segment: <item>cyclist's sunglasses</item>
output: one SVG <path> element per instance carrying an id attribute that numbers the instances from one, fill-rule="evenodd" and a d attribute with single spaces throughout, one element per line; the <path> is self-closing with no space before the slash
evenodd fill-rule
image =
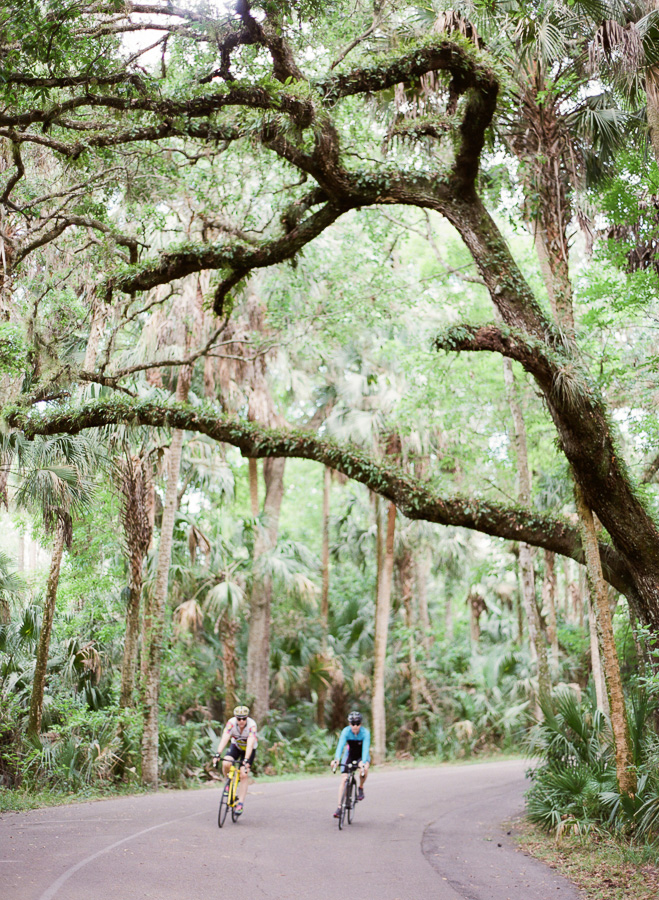
<path id="1" fill-rule="evenodd" d="M 236 716 L 236 719 L 239 721 L 245 721 L 247 720 L 247 716 Z"/>

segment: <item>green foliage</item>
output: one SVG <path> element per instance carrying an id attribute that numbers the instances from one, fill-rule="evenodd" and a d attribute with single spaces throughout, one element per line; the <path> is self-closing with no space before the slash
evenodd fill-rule
<path id="1" fill-rule="evenodd" d="M 572 690 L 555 693 L 554 700 L 546 700 L 542 706 L 544 719 L 532 728 L 528 740 L 529 752 L 541 761 L 538 767 L 530 771 L 533 784 L 527 795 L 527 813 L 532 821 L 559 835 L 564 831 L 587 833 L 592 830 L 611 828 L 619 833 L 644 840 L 659 840 L 659 779 L 657 775 L 658 746 L 656 734 L 651 725 L 652 704 L 645 692 L 638 691 L 633 695 L 630 728 L 638 777 L 636 796 L 621 795 L 617 787 L 611 732 L 603 714 L 589 701 L 580 702 Z"/>
<path id="2" fill-rule="evenodd" d="M 26 365 L 28 351 L 22 331 L 18 326 L 7 323 L 0 323 L 0 375 L 9 375 L 15 377 L 23 373 Z"/>
<path id="3" fill-rule="evenodd" d="M 265 746 L 262 751 L 259 746 L 259 768 L 266 774 L 288 774 L 294 772 L 313 772 L 326 768 L 334 752 L 336 741 L 326 730 L 313 725 L 310 721 L 312 710 L 301 705 L 292 708 L 281 714 L 270 715 L 268 724 L 261 732 Z"/>

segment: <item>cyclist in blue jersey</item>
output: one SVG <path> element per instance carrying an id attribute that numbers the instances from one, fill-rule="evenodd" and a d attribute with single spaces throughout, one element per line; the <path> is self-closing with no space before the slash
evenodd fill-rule
<path id="1" fill-rule="evenodd" d="M 334 814 L 334 818 L 339 818 L 341 813 L 341 801 L 343 790 L 350 764 L 355 763 L 359 764 L 361 769 L 359 783 L 357 800 L 364 800 L 363 786 L 368 774 L 370 762 L 370 733 L 362 724 L 362 713 L 353 710 L 348 717 L 348 725 L 342 730 L 331 766 L 334 771 L 341 762 L 343 776 L 339 785 L 338 798 L 339 805 Z"/>

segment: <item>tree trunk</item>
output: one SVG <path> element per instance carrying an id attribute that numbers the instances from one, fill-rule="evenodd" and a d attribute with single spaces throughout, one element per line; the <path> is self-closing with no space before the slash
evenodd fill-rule
<path id="1" fill-rule="evenodd" d="M 520 584 L 516 599 L 517 627 L 517 640 L 520 647 L 522 647 L 524 643 L 524 612 L 523 589 L 521 582 L 521 570 L 520 572 Z"/>
<path id="2" fill-rule="evenodd" d="M 611 715 L 611 723 L 615 746 L 616 773 L 619 790 L 622 794 L 635 795 L 637 786 L 636 772 L 634 766 L 619 662 L 616 649 L 607 588 L 603 578 L 596 530 L 591 510 L 586 503 L 582 490 L 577 483 L 575 487 L 575 495 L 580 521 L 587 573 L 604 661 L 604 671 Z"/>
<path id="3" fill-rule="evenodd" d="M 375 618 L 374 655 L 373 685 L 372 696 L 373 756 L 374 763 L 383 763 L 386 753 L 385 674 L 388 632 L 391 600 L 391 588 L 393 568 L 396 508 L 393 503 L 388 503 L 387 528 L 382 570 L 379 579 Z"/>
<path id="4" fill-rule="evenodd" d="M 151 463 L 148 457 L 134 456 L 126 459 L 120 470 L 120 486 L 123 496 L 122 520 L 129 552 L 129 571 L 128 598 L 126 612 L 126 626 L 121 675 L 120 704 L 122 708 L 132 707 L 140 628 L 140 619 L 144 561 L 152 538 L 153 522 L 154 487 L 151 472 Z"/>
<path id="5" fill-rule="evenodd" d="M 646 86 L 646 100 L 647 120 L 650 138 L 653 151 L 657 165 L 659 165 L 659 66 L 655 65 L 649 66 L 644 70 Z M 655 0 L 649 0 L 646 4 L 647 11 L 651 12 L 657 9 L 659 5 Z"/>
<path id="6" fill-rule="evenodd" d="M 587 571 L 583 566 L 579 566 L 579 572 L 578 583 L 574 592 L 575 618 L 580 630 L 584 630 L 584 596 L 586 595 L 587 581 Z"/>
<path id="7" fill-rule="evenodd" d="M 380 496 L 374 492 L 373 496 L 376 531 L 375 535 L 376 573 L 375 596 L 377 605 L 377 599 L 379 592 L 383 566 L 383 546 L 382 521 L 382 514 Z"/>
<path id="8" fill-rule="evenodd" d="M 597 630 L 596 617 L 593 602 L 589 591 L 588 598 L 588 610 L 591 660 L 592 676 L 595 688 L 597 708 L 609 716 L 610 712 L 603 669 L 601 663 L 601 655 Z"/>
<path id="9" fill-rule="evenodd" d="M 272 591 L 272 578 L 262 571 L 262 557 L 276 546 L 280 513 L 284 490 L 285 458 L 268 458 L 264 461 L 263 470 L 266 486 L 263 510 L 263 522 L 258 531 L 254 547 L 254 570 L 250 606 L 249 634 L 247 668 L 247 692 L 252 701 L 253 716 L 260 724 L 269 711 L 270 642 Z"/>
<path id="10" fill-rule="evenodd" d="M 530 643 L 537 661 L 538 675 L 538 693 L 540 699 L 551 694 L 551 681 L 547 656 L 547 647 L 544 639 L 542 626 L 536 600 L 535 577 L 531 548 L 523 542 L 519 547 L 519 557 L 522 582 L 522 595 L 527 622 Z"/>
<path id="11" fill-rule="evenodd" d="M 325 659 L 327 649 L 327 645 L 329 610 L 329 590 L 330 536 L 329 529 L 330 507 L 330 494 L 332 471 L 327 465 L 324 469 L 323 492 L 321 563 L 322 577 L 320 613 L 322 635 L 321 651 Z M 319 727 L 325 727 L 325 709 L 328 691 L 328 685 L 321 679 L 317 691 L 316 721 Z"/>
<path id="12" fill-rule="evenodd" d="M 126 627 L 124 643 L 124 651 L 121 672 L 120 707 L 125 708 L 132 707 L 139 634 L 140 630 L 140 615 L 142 584 L 142 575 L 143 557 L 133 552 L 130 559 L 130 581 L 128 587 L 128 599 L 126 613 Z"/>
<path id="13" fill-rule="evenodd" d="M 236 687 L 236 674 L 237 666 L 236 643 L 237 634 L 239 630 L 239 623 L 234 620 L 229 620 L 223 626 L 222 639 L 225 709 L 228 715 L 232 713 L 231 712 L 237 704 Z"/>
<path id="14" fill-rule="evenodd" d="M 472 650 L 477 650 L 480 639 L 480 617 L 486 608 L 485 599 L 475 591 L 471 591 L 467 598 L 467 602 L 470 614 L 470 637 L 472 646 Z"/>
<path id="15" fill-rule="evenodd" d="M 545 550 L 544 554 L 545 560 L 545 571 L 543 585 L 543 609 L 546 613 L 547 619 L 547 633 L 551 651 L 552 667 L 554 675 L 558 673 L 559 659 L 559 652 L 556 609 L 556 583 L 555 554 L 550 551 Z"/>
<path id="16" fill-rule="evenodd" d="M 444 639 L 446 643 L 450 643 L 453 639 L 454 631 L 452 597 L 447 587 L 445 600 L 444 615 Z"/>
<path id="17" fill-rule="evenodd" d="M 519 557 L 521 580 L 521 592 L 528 625 L 529 639 L 533 653 L 537 661 L 538 673 L 538 689 L 540 698 L 551 693 L 551 681 L 547 657 L 547 649 L 537 605 L 535 585 L 535 577 L 531 547 L 525 543 L 519 543 Z M 511 359 L 503 358 L 504 378 L 508 400 L 513 420 L 518 479 L 518 487 L 520 502 L 530 507 L 531 495 L 531 481 L 528 457 L 526 430 L 523 416 L 517 393 Z"/>
<path id="18" fill-rule="evenodd" d="M 417 643 L 416 624 L 413 606 L 414 580 L 414 562 L 411 550 L 405 547 L 398 560 L 398 567 L 401 595 L 405 616 L 405 623 L 407 630 L 407 640 L 408 672 L 410 688 L 410 711 L 418 729 L 418 714 L 421 691 L 421 682 L 417 662 Z"/>
<path id="19" fill-rule="evenodd" d="M 142 751 L 142 782 L 154 789 L 158 787 L 159 760 L 159 695 L 161 662 L 164 634 L 164 621 L 175 519 L 179 501 L 178 488 L 184 434 L 183 430 L 173 429 L 167 468 L 167 480 L 161 527 L 156 574 L 149 610 L 150 625 L 147 637 L 145 653 L 147 662 L 144 683 Z M 201 329 L 203 297 L 201 283 L 197 281 L 194 299 L 191 304 L 192 329 L 185 327 L 185 342 L 187 351 L 193 339 L 198 338 Z M 182 366 L 178 372 L 175 400 L 179 405 L 187 402 L 193 374 L 193 366 Z"/>
<path id="20" fill-rule="evenodd" d="M 434 639 L 432 635 L 428 604 L 428 582 L 431 566 L 431 549 L 425 542 L 420 548 L 415 560 L 415 579 L 418 602 L 419 622 L 421 633 L 421 640 L 426 654 L 429 654 Z"/>
<path id="21" fill-rule="evenodd" d="M 167 470 L 167 482 L 161 529 L 156 576 L 150 606 L 150 628 L 147 637 L 146 659 L 147 663 L 143 703 L 142 766 L 142 782 L 155 789 L 158 785 L 159 700 L 161 660 L 164 631 L 164 619 L 175 519 L 178 503 L 178 486 L 184 431 L 176 430 L 172 433 Z M 184 375 L 181 371 L 179 379 Z"/>
<path id="22" fill-rule="evenodd" d="M 107 304 L 95 296 L 92 299 L 92 316 L 84 360 L 82 366 L 83 372 L 93 372 L 95 368 L 98 351 L 107 313 Z"/>
<path id="23" fill-rule="evenodd" d="M 257 518 L 259 514 L 258 483 L 258 464 L 256 459 L 248 458 L 249 481 L 250 499 L 250 507 L 253 518 Z"/>
<path id="24" fill-rule="evenodd" d="M 66 525 L 62 519 L 58 518 L 54 539 L 49 574 L 44 601 L 43 614 L 36 657 L 35 668 L 27 729 L 27 733 L 32 736 L 36 736 L 40 733 L 43 709 L 43 703 L 48 659 L 61 565 L 65 543 Z"/>
<path id="25" fill-rule="evenodd" d="M 574 334 L 572 287 L 569 274 L 569 260 L 567 228 L 572 219 L 571 196 L 571 184 L 561 158 L 561 113 L 555 93 L 549 89 L 537 67 L 529 66 L 529 71 L 522 76 L 525 82 L 524 96 L 520 108 L 524 138 L 515 137 L 511 142 L 511 147 L 522 163 L 528 195 L 537 198 L 533 205 L 534 217 L 529 223 L 534 235 L 534 241 L 554 320 L 571 340 Z"/>

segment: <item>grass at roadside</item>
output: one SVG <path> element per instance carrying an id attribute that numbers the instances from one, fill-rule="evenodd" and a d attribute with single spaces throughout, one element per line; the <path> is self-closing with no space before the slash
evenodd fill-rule
<path id="1" fill-rule="evenodd" d="M 516 822 L 513 832 L 521 848 L 530 855 L 546 863 L 576 884 L 588 900 L 656 900 L 659 896 L 659 848 L 648 844 L 634 845 L 618 842 L 610 837 L 595 833 L 585 836 L 565 835 L 558 841 L 527 821 Z"/>
<path id="2" fill-rule="evenodd" d="M 0 814 L 10 812 L 19 812 L 34 809 L 71 804 L 72 803 L 114 798 L 120 796 L 127 796 L 142 793 L 146 793 L 146 789 L 136 785 L 115 785 L 106 787 L 92 787 L 88 786 L 68 792 L 44 789 L 34 792 L 19 789 L 15 790 L 0 787 Z"/>

